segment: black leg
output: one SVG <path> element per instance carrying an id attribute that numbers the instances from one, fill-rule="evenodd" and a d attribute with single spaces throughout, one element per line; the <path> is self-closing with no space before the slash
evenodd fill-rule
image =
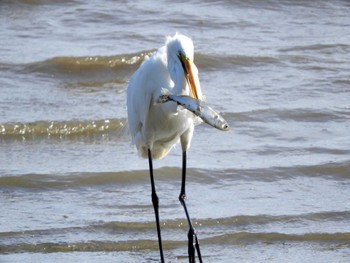
<path id="1" fill-rule="evenodd" d="M 179 197 L 179 199 L 184 208 L 187 219 L 189 225 L 188 240 L 188 247 L 189 261 L 190 263 L 194 263 L 195 261 L 195 249 L 197 252 L 200 263 L 202 263 L 203 262 L 201 256 L 199 244 L 197 236 L 196 231 L 193 226 L 188 211 L 185 200 L 186 200 L 186 188 L 185 190 L 186 182 L 186 151 L 183 152 L 182 167 L 182 180 L 181 189 Z"/>
<path id="2" fill-rule="evenodd" d="M 156 192 L 154 180 L 153 171 L 152 156 L 151 151 L 149 148 L 148 151 L 149 167 L 151 184 L 152 194 L 152 202 L 154 209 L 156 221 L 157 230 L 159 246 L 161 261 L 161 263 L 164 263 L 164 258 L 162 245 L 161 236 L 161 232 L 159 220 L 159 208 L 158 210 L 159 204 L 159 200 L 157 195 Z"/>

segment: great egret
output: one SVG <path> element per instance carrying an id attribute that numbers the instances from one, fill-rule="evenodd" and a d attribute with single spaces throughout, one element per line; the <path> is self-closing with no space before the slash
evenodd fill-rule
<path id="1" fill-rule="evenodd" d="M 138 151 L 141 156 L 149 159 L 149 166 L 152 196 L 152 201 L 155 214 L 161 262 L 164 262 L 164 258 L 162 246 L 158 206 L 159 201 L 156 192 L 153 173 L 153 159 L 160 159 L 167 155 L 173 146 L 180 141 L 182 148 L 182 181 L 179 199 L 184 208 L 189 226 L 188 239 L 188 253 L 190 262 L 195 262 L 195 251 L 197 251 L 199 261 L 202 262 L 199 244 L 196 233 L 191 221 L 185 202 L 186 196 L 185 186 L 186 184 L 186 152 L 190 146 L 191 140 L 193 135 L 195 122 L 201 122 L 193 113 L 181 107 L 178 107 L 175 102 L 157 103 L 157 99 L 167 90 L 173 94 L 189 95 L 195 99 L 202 99 L 202 94 L 199 81 L 197 68 L 193 62 L 194 52 L 193 44 L 191 39 L 181 34 L 176 33 L 173 37 L 168 37 L 165 46 L 159 48 L 155 54 L 143 63 L 130 79 L 127 91 L 127 100 L 128 122 L 133 141 L 136 145 Z"/>

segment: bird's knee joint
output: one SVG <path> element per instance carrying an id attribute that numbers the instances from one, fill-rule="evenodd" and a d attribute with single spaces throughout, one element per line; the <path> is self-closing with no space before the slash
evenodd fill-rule
<path id="1" fill-rule="evenodd" d="M 191 239 L 193 238 L 194 234 L 194 229 L 192 228 L 190 228 L 188 232 L 188 238 Z"/>
<path id="2" fill-rule="evenodd" d="M 179 200 L 182 204 L 186 199 L 186 194 L 184 193 L 180 193 L 179 198 Z"/>
<path id="3" fill-rule="evenodd" d="M 195 228 L 191 227 L 190 228 L 188 234 L 188 238 L 192 240 L 194 240 L 196 238 L 197 234 L 197 232 Z"/>

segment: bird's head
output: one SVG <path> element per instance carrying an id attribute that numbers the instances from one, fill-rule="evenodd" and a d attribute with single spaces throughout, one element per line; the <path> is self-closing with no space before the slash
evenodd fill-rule
<path id="1" fill-rule="evenodd" d="M 193 98 L 198 99 L 199 97 L 199 93 L 198 91 L 199 87 L 196 87 L 199 85 L 198 76 L 194 74 L 193 69 L 195 66 L 193 62 L 194 50 L 193 43 L 191 39 L 183 35 L 177 33 L 174 37 L 168 38 L 167 46 L 168 50 L 168 56 L 171 56 L 174 61 L 180 62 L 183 72 L 185 78 L 187 83 L 190 90 L 190 94 Z"/>

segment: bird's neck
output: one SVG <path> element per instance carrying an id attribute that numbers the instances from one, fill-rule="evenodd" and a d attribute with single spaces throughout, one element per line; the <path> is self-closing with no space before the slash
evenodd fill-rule
<path id="1" fill-rule="evenodd" d="M 185 78 L 184 75 L 182 68 L 179 68 L 176 73 L 178 73 L 174 76 L 176 77 L 172 80 L 174 81 L 173 94 L 187 94 L 186 90 L 187 86 L 187 83 Z"/>

